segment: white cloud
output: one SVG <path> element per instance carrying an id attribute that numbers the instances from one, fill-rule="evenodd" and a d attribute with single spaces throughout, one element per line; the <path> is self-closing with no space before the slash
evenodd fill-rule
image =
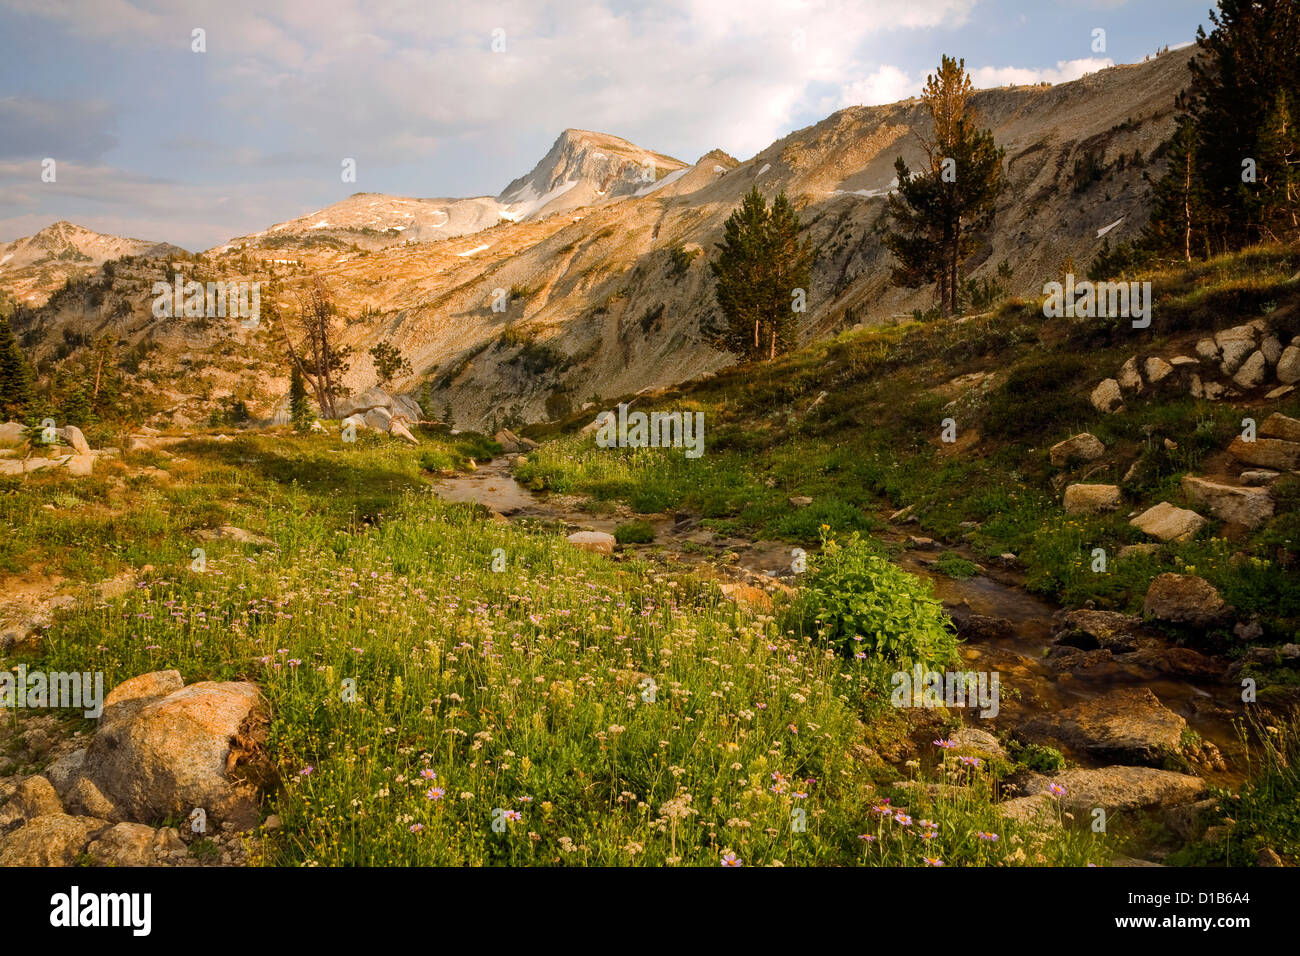
<path id="1" fill-rule="evenodd" d="M 842 88 L 841 97 L 841 105 L 879 105 L 892 103 L 919 94 L 923 85 L 923 80 L 912 78 L 905 72 L 891 65 L 884 65 L 873 73 Z"/>
<path id="2" fill-rule="evenodd" d="M 1113 59 L 1091 57 L 1058 62 L 1055 68 L 985 67 L 970 70 L 974 86 L 981 89 L 1009 85 L 1031 85 L 1043 82 L 1057 84 L 1078 79 L 1083 76 L 1115 65 Z"/>

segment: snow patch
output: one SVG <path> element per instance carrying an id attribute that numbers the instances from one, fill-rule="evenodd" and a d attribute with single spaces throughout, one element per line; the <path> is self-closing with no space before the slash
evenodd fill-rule
<path id="1" fill-rule="evenodd" d="M 460 257 L 467 257 L 490 248 L 490 244 L 484 244 L 469 250 L 454 254 Z"/>
<path id="2" fill-rule="evenodd" d="M 689 171 L 690 167 L 686 167 L 675 171 L 661 178 L 654 183 L 646 186 L 633 193 L 634 197 L 639 197 L 647 195 L 665 186 L 679 178 Z"/>
<path id="3" fill-rule="evenodd" d="M 756 174 L 755 178 L 760 177 L 772 168 L 770 163 L 764 165 Z"/>
<path id="4" fill-rule="evenodd" d="M 1124 221 L 1124 217 L 1120 217 L 1122 218 L 1098 230 L 1095 238 L 1101 238 L 1111 231 Z"/>
<path id="5" fill-rule="evenodd" d="M 329 227 L 330 223 L 326 220 L 322 220 L 309 228 L 316 229 Z"/>

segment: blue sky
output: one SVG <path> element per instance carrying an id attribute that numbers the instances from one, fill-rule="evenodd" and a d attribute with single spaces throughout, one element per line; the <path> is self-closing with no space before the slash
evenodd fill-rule
<path id="1" fill-rule="evenodd" d="M 312 211 L 360 190 L 422 196 L 493 195 L 532 167 L 566 126 L 601 130 L 690 162 L 714 147 L 744 159 L 783 135 L 847 105 L 890 102 L 916 93 L 943 53 L 964 57 L 978 85 L 1067 80 L 1110 64 L 1139 61 L 1159 48 L 1186 44 L 1207 19 L 1210 0 L 681 0 L 646 4 L 605 0 L 520 0 L 500 3 L 435 0 L 0 0 L 0 242 L 34 232 L 60 218 L 102 231 L 173 242 L 198 250 Z M 357 160 L 357 182 L 343 183 L 338 173 L 344 157 Z M 56 160 L 56 182 L 41 182 L 41 162 Z M 205 30 L 206 52 L 193 52 L 192 30 Z M 1105 51 L 1093 50 L 1096 28 L 1105 29 Z"/>

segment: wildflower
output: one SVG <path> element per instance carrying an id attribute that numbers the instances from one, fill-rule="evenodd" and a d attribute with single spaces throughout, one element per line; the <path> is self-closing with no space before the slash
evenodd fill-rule
<path id="1" fill-rule="evenodd" d="M 962 756 L 958 758 L 963 765 L 978 768 L 982 766 L 982 761 L 980 758 L 972 756 Z"/>
<path id="2" fill-rule="evenodd" d="M 426 793 L 426 799 L 433 801 L 441 800 L 445 794 L 445 790 L 440 787 L 436 787 L 429 789 Z"/>
<path id="3" fill-rule="evenodd" d="M 990 842 L 997 842 L 999 838 L 999 835 L 995 833 L 991 833 L 983 831 L 977 831 L 976 835 L 978 839 Z"/>
<path id="4" fill-rule="evenodd" d="M 859 834 L 857 838 L 866 842 L 875 842 L 878 838 L 872 834 Z"/>
<path id="5" fill-rule="evenodd" d="M 950 739 L 944 739 L 942 740 L 937 740 L 933 741 L 934 745 L 943 749 L 951 749 L 957 746 L 955 742 Z"/>
<path id="6" fill-rule="evenodd" d="M 928 866 L 939 867 L 944 866 L 943 861 L 937 857 L 930 857 L 922 856 L 922 858 Z"/>
<path id="7" fill-rule="evenodd" d="M 314 766 L 308 765 L 299 772 L 301 776 L 309 776 L 314 770 Z"/>
<path id="8" fill-rule="evenodd" d="M 1066 788 L 1062 785 L 1055 783 L 1051 783 L 1048 787 L 1048 791 L 1051 795 L 1059 797 L 1065 795 L 1067 792 Z"/>
<path id="9" fill-rule="evenodd" d="M 721 865 L 725 867 L 738 867 L 743 866 L 743 861 L 733 852 L 728 851 L 721 859 Z"/>
<path id="10" fill-rule="evenodd" d="M 522 820 L 522 816 L 519 811 L 511 810 L 507 810 L 503 812 L 503 817 L 507 820 L 513 822 L 518 822 Z"/>
<path id="11" fill-rule="evenodd" d="M 894 817 L 895 822 L 896 822 L 903 826 L 911 826 L 913 822 L 910 816 L 901 812 L 897 812 Z"/>
<path id="12" fill-rule="evenodd" d="M 423 825 L 419 823 L 415 823 L 409 827 L 409 831 L 413 833 L 420 833 L 424 829 Z"/>
<path id="13" fill-rule="evenodd" d="M 420 777 L 424 779 L 435 780 L 437 777 L 436 773 L 430 769 L 426 768 L 420 772 Z"/>

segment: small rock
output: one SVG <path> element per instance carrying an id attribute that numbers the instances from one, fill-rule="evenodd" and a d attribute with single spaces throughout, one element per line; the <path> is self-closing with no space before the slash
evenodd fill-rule
<path id="1" fill-rule="evenodd" d="M 1170 375 L 1174 370 L 1171 364 L 1158 357 L 1150 357 L 1144 362 L 1143 371 L 1148 382 L 1154 385 L 1160 383 Z"/>
<path id="2" fill-rule="evenodd" d="M 134 867 L 154 865 L 154 829 L 142 824 L 122 822 L 101 833 L 87 848 L 87 853 L 98 865 Z"/>
<path id="3" fill-rule="evenodd" d="M 1049 451 L 1049 459 L 1052 465 L 1060 467 L 1076 461 L 1088 462 L 1099 458 L 1105 451 L 1105 445 L 1094 436 L 1085 432 L 1073 436 L 1052 446 Z"/>
<path id="4" fill-rule="evenodd" d="M 1243 389 L 1252 389 L 1264 384 L 1267 379 L 1268 364 L 1262 351 L 1255 350 L 1245 361 L 1233 376 L 1233 381 Z"/>
<path id="5" fill-rule="evenodd" d="M 791 507 L 798 508 L 802 508 L 810 506 L 813 502 L 813 498 L 806 496 L 795 496 L 788 499 L 788 503 Z"/>
<path id="6" fill-rule="evenodd" d="M 101 831 L 110 825 L 108 821 L 87 817 L 77 817 L 61 813 L 41 816 L 31 820 L 24 826 L 0 838 L 0 866 L 72 866 L 90 841 Z"/>
<path id="7" fill-rule="evenodd" d="M 1126 391 L 1141 392 L 1143 384 L 1142 378 L 1138 371 L 1136 357 L 1130 357 L 1124 364 L 1117 374 L 1116 379 L 1122 390 Z"/>
<path id="8" fill-rule="evenodd" d="M 1094 807 L 1103 807 L 1109 812 L 1171 806 L 1188 803 L 1201 797 L 1207 786 L 1197 777 L 1149 767 L 1113 766 L 1097 769 L 1075 769 L 1063 771 L 1050 776 L 1034 774 L 1023 788 L 1027 795 L 1047 792 L 1050 784 L 1055 783 L 1065 788 L 1066 793 L 1059 798 L 1063 807 L 1077 813 L 1090 813 Z"/>
<path id="9" fill-rule="evenodd" d="M 1268 470 L 1248 470 L 1242 472 L 1238 479 L 1242 485 L 1249 487 L 1261 487 L 1269 485 L 1280 477 L 1280 472 Z"/>
<path id="10" fill-rule="evenodd" d="M 1272 413 L 1260 424 L 1258 433 L 1260 437 L 1283 440 L 1289 442 L 1300 442 L 1300 421 L 1278 413 Z"/>
<path id="11" fill-rule="evenodd" d="M 908 547 L 919 550 L 937 550 L 940 546 L 938 542 L 931 538 L 922 536 L 908 536 Z"/>
<path id="12" fill-rule="evenodd" d="M 1282 867 L 1284 864 L 1280 856 L 1271 848 L 1265 847 L 1258 852 L 1256 860 L 1256 865 L 1262 867 Z"/>
<path id="13" fill-rule="evenodd" d="M 1158 575 L 1149 585 L 1144 602 L 1144 615 L 1150 619 L 1195 627 L 1209 627 L 1221 622 L 1227 610 L 1225 603 L 1216 588 L 1204 579 L 1194 575 L 1183 575 L 1168 572 Z"/>
<path id="14" fill-rule="evenodd" d="M 613 535 L 604 532 L 590 531 L 581 531 L 568 535 L 566 540 L 578 548 L 607 556 L 613 554 L 617 542 Z"/>
<path id="15" fill-rule="evenodd" d="M 1210 481 L 1196 476 L 1188 475 L 1182 479 L 1181 490 L 1189 500 L 1208 509 L 1217 518 L 1249 528 L 1257 528 L 1271 519 L 1274 513 L 1274 502 L 1267 489 L 1255 487 L 1238 487 Z"/>
<path id="16" fill-rule="evenodd" d="M 1148 556 L 1154 554 L 1158 551 L 1160 546 L 1157 544 L 1148 542 L 1122 546 L 1117 553 L 1117 557 L 1121 560 L 1136 556 Z"/>
<path id="17" fill-rule="evenodd" d="M 1107 413 L 1113 413 L 1123 409 L 1123 396 L 1118 382 L 1113 378 L 1104 379 L 1092 392 L 1090 398 L 1092 405 L 1099 411 Z"/>
<path id="18" fill-rule="evenodd" d="M 1064 500 L 1064 509 L 1067 514 L 1088 514 L 1111 510 L 1118 507 L 1120 500 L 1120 490 L 1118 486 L 1105 484 L 1072 484 L 1065 489 Z"/>
<path id="19" fill-rule="evenodd" d="M 1277 362 L 1275 372 L 1277 380 L 1284 385 L 1293 384 L 1300 381 L 1300 347 L 1291 344 L 1283 350 Z"/>
<path id="20" fill-rule="evenodd" d="M 21 811 L 26 820 L 41 816 L 63 814 L 64 808 L 54 787 L 44 776 L 34 776 L 26 779 L 19 784 L 13 800 Z"/>
<path id="21" fill-rule="evenodd" d="M 1272 470 L 1287 471 L 1300 468 L 1300 442 L 1288 441 L 1273 438 L 1257 437 L 1255 441 L 1248 442 L 1237 436 L 1228 447 L 1228 453 L 1242 463 Z"/>
<path id="22" fill-rule="evenodd" d="M 1167 502 L 1161 502 L 1131 520 L 1130 524 L 1146 533 L 1163 541 L 1188 541 L 1205 525 L 1205 519 L 1196 512 L 1174 506 Z"/>

